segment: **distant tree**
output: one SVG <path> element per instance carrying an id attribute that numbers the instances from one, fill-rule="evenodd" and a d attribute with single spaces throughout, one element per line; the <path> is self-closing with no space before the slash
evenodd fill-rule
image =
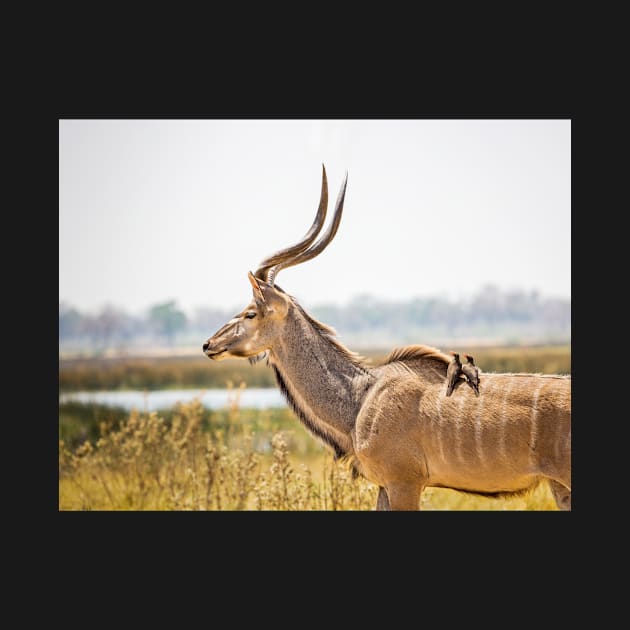
<path id="1" fill-rule="evenodd" d="M 570 327 L 571 323 L 571 300 L 554 298 L 550 298 L 545 301 L 543 306 L 541 319 L 547 324 L 557 326 Z"/>
<path id="2" fill-rule="evenodd" d="M 115 339 L 125 337 L 126 324 L 129 318 L 122 310 L 110 305 L 108 305 L 102 308 L 100 312 L 94 315 L 90 314 L 78 315 L 77 326 L 74 332 L 74 337 L 87 337 L 92 348 L 93 349 L 103 350 L 108 348 Z M 64 318 L 64 328 L 69 324 L 65 320 L 75 319 L 70 312 Z M 61 315 L 60 318 L 60 338 L 63 338 L 61 331 Z"/>
<path id="3" fill-rule="evenodd" d="M 78 310 L 63 302 L 59 304 L 59 340 L 65 339 L 74 338 L 81 334 L 82 324 L 82 317 Z"/>
<path id="4" fill-rule="evenodd" d="M 95 320 L 97 334 L 101 343 L 104 348 L 108 347 L 114 338 L 120 338 L 124 336 L 124 327 L 127 316 L 124 312 L 117 308 L 110 305 L 106 305 L 97 316 Z"/>
<path id="5" fill-rule="evenodd" d="M 505 314 L 504 303 L 504 297 L 497 287 L 490 285 L 486 285 L 474 296 L 471 302 L 469 311 L 470 321 L 483 321 L 491 325 L 495 324 L 503 319 Z"/>
<path id="6" fill-rule="evenodd" d="M 89 341 L 89 345 L 93 349 L 98 347 L 100 342 L 100 327 L 96 316 L 89 314 L 84 314 L 81 318 L 81 323 L 80 334 L 87 337 Z"/>
<path id="7" fill-rule="evenodd" d="M 500 320 L 511 321 L 517 321 L 522 322 L 532 319 L 533 314 L 531 306 L 531 300 L 529 295 L 522 291 L 512 291 L 501 295 L 503 305 Z"/>
<path id="8" fill-rule="evenodd" d="M 159 335 L 163 336 L 166 342 L 169 346 L 173 345 L 174 338 L 176 333 L 185 327 L 187 322 L 185 314 L 177 308 L 175 300 L 170 301 L 154 305 L 149 310 L 149 321 Z"/>

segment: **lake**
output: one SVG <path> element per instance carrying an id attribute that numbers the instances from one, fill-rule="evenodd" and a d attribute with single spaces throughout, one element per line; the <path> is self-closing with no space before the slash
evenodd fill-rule
<path id="1" fill-rule="evenodd" d="M 189 402 L 198 396 L 203 406 L 209 409 L 219 409 L 229 406 L 230 399 L 234 399 L 236 390 L 218 389 L 203 390 L 195 389 L 185 389 L 181 390 L 165 390 L 147 391 L 137 390 L 115 391 L 91 391 L 75 392 L 60 394 L 59 403 L 74 401 L 85 403 L 95 403 L 115 407 L 121 407 L 129 411 L 134 408 L 140 411 L 153 411 L 172 407 L 178 402 Z M 278 389 L 272 388 L 246 388 L 240 394 L 239 406 L 243 408 L 256 408 L 261 409 L 268 408 L 287 407 Z"/>

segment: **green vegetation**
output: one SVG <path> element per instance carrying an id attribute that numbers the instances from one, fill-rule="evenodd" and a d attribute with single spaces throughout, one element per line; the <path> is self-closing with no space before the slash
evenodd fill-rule
<path id="1" fill-rule="evenodd" d="M 253 409 L 241 408 L 239 402 L 240 389 L 235 389 L 228 407 L 221 409 L 212 410 L 201 407 L 196 411 L 199 415 L 199 426 L 203 431 L 211 433 L 221 433 L 229 447 L 234 445 L 233 437 L 246 429 L 254 434 L 254 447 L 261 452 L 268 451 L 268 436 L 280 432 L 285 432 L 290 450 L 299 457 L 310 457 L 324 452 L 323 447 L 311 436 L 288 408 Z M 111 431 L 127 421 L 129 414 L 125 409 L 110 407 L 93 403 L 68 402 L 59 404 L 59 439 L 64 441 L 67 448 L 75 449 L 86 441 L 97 442 L 103 431 Z M 181 403 L 170 409 L 161 410 L 159 415 L 169 427 L 186 405 Z"/>
<path id="2" fill-rule="evenodd" d="M 272 369 L 265 365 L 264 361 L 253 366 L 241 359 L 212 362 L 200 353 L 198 357 L 124 358 L 109 359 L 105 358 L 59 360 L 59 391 L 132 389 L 201 388 L 225 388 L 228 382 L 239 383 L 243 382 L 249 387 L 275 387 L 276 383 Z M 571 370 L 571 352 L 570 345 L 526 347 L 449 347 L 442 350 L 452 349 L 471 353 L 482 370 L 488 372 L 531 372 L 569 374 Z M 381 362 L 390 351 L 375 350 L 362 353 L 374 364 Z"/>
<path id="3" fill-rule="evenodd" d="M 100 435 L 101 427 L 112 426 L 118 423 L 127 416 L 127 412 L 122 408 L 118 408 L 97 404 L 86 404 L 78 402 L 59 403 L 59 439 L 64 441 L 69 448 L 75 449 L 86 441 L 96 442 Z"/>
<path id="4" fill-rule="evenodd" d="M 198 400 L 175 408 L 168 419 L 153 412 L 145 414 L 134 411 L 119 423 L 101 422 L 97 441 L 87 440 L 73 448 L 62 438 L 59 443 L 59 510 L 373 510 L 376 502 L 377 488 L 363 479 L 354 479 L 343 463 L 335 463 L 329 453 L 308 435 L 294 418 L 290 430 L 278 429 L 286 420 L 285 416 L 264 415 L 241 410 L 237 400 L 223 415 L 207 414 Z M 516 499 L 492 499 L 468 495 L 440 488 L 429 488 L 424 492 L 421 508 L 428 510 L 557 510 L 547 486 L 541 486 L 527 496 Z M 307 437 L 310 445 L 302 452 L 298 445 Z"/>

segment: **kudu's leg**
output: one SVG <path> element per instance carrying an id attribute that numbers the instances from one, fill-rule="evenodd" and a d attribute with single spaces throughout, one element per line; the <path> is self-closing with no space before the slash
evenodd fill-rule
<path id="1" fill-rule="evenodd" d="M 386 491 L 384 487 L 380 487 L 379 490 L 376 506 L 376 511 L 387 511 L 391 510 L 389 499 Z"/>
<path id="2" fill-rule="evenodd" d="M 549 481 L 551 491 L 557 506 L 558 506 L 559 510 L 567 511 L 571 511 L 571 491 L 560 483 L 551 479 Z"/>
<path id="3" fill-rule="evenodd" d="M 415 484 L 407 483 L 397 483 L 388 485 L 387 490 L 391 510 L 420 510 L 420 498 L 422 487 Z"/>

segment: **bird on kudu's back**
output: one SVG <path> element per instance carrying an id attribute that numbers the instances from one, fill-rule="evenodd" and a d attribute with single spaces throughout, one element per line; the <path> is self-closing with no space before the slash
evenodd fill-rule
<path id="1" fill-rule="evenodd" d="M 479 396 L 479 387 L 480 383 L 479 368 L 475 365 L 473 357 L 469 354 L 465 354 L 465 356 L 467 363 L 462 365 L 462 371 L 465 376 L 467 380 L 466 382 L 473 390 L 476 396 Z"/>
<path id="2" fill-rule="evenodd" d="M 447 379 L 447 384 L 446 397 L 451 396 L 455 388 L 464 380 L 461 376 L 462 372 L 462 365 L 460 361 L 459 354 L 452 351 L 448 352 L 454 357 L 449 364 L 447 370 L 446 381 Z"/>

